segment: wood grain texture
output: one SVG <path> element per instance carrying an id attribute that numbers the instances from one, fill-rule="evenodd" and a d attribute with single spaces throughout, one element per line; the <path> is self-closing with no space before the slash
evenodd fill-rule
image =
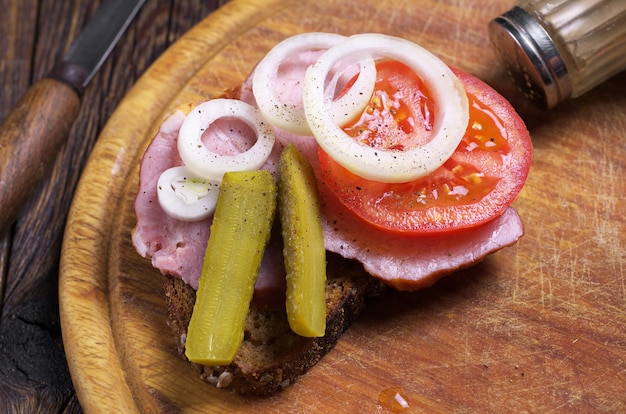
<path id="1" fill-rule="evenodd" d="M 626 411 L 626 272 L 624 268 L 626 235 L 620 207 L 624 204 L 626 149 L 626 79 L 623 74 L 576 101 L 568 102 L 547 114 L 518 102 L 488 43 L 486 21 L 511 7 L 510 1 L 483 0 L 472 2 L 422 0 L 394 2 L 393 6 L 372 0 L 355 2 L 235 0 L 203 21 L 167 50 L 133 87 L 107 123 L 80 182 L 67 225 L 61 263 L 61 319 L 69 365 L 81 403 L 87 412 L 248 412 L 386 412 L 377 400 L 381 391 L 398 386 L 411 406 L 408 412 L 613 412 Z M 133 207 L 140 157 L 164 117 L 180 104 L 205 100 L 241 83 L 258 60 L 277 42 L 290 35 L 307 31 L 329 31 L 345 34 L 373 31 L 399 35 L 422 44 L 447 62 L 486 81 L 512 100 L 528 124 L 535 146 L 535 157 L 527 185 L 515 204 L 525 223 L 526 235 L 517 245 L 499 252 L 475 267 L 453 275 L 418 293 L 392 293 L 366 312 L 331 352 L 302 379 L 278 395 L 265 399 L 241 397 L 203 384 L 192 367 L 178 358 L 165 321 L 165 308 L 160 275 L 133 250 L 129 236 L 135 221 Z"/>
<path id="2" fill-rule="evenodd" d="M 53 168 L 25 207 L 11 230 L 0 236 L 0 303 L 2 307 L 0 317 L 0 413 L 46 412 L 78 413 L 82 411 L 75 394 L 65 357 L 60 328 L 57 290 L 62 238 L 66 219 L 76 185 L 89 155 L 106 121 L 133 84 L 160 54 L 193 25 L 226 1 L 160 1 L 146 4 L 85 92 L 82 106 L 67 142 L 53 162 Z M 43 77 L 63 54 L 101 2 L 88 0 L 0 0 L 0 116 L 2 120 L 29 86 Z"/>

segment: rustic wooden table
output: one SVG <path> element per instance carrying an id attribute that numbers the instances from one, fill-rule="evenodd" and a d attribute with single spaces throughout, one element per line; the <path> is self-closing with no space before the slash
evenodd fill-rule
<path id="1" fill-rule="evenodd" d="M 65 359 L 59 320 L 57 288 L 59 259 L 64 226 L 75 187 L 88 156 L 104 124 L 130 87 L 165 49 L 191 27 L 228 0 L 188 1 L 161 0 L 147 1 L 111 55 L 86 90 L 81 111 L 66 145 L 58 156 L 53 170 L 24 210 L 11 230 L 0 236 L 0 411 L 4 413 L 20 412 L 73 413 L 82 412 L 75 395 Z M 68 48 L 71 42 L 101 2 L 88 0 L 0 0 L 0 119 L 4 119 L 10 109 L 33 82 L 45 75 Z"/>
<path id="2" fill-rule="evenodd" d="M 82 359 L 68 358 L 77 370 L 96 359 L 120 362 L 116 368 L 106 364 L 106 379 L 115 378 L 140 413 L 155 411 L 141 408 L 168 406 L 171 410 L 301 412 L 305 404 L 309 411 L 346 411 L 383 412 L 376 399 L 382 390 L 401 385 L 416 412 L 623 412 L 626 405 L 626 306 L 624 196 L 626 185 L 626 72 L 586 95 L 545 113 L 520 105 L 518 109 L 529 127 L 535 148 L 533 166 L 527 185 L 515 205 L 525 222 L 526 234 L 518 244 L 417 294 L 391 294 L 365 313 L 321 364 L 289 391 L 269 399 L 247 399 L 205 387 L 182 359 L 155 359 L 159 364 L 146 364 L 146 357 L 171 352 L 173 341 L 160 341 L 167 329 L 162 319 L 145 324 L 146 316 L 164 314 L 158 284 L 140 284 L 154 301 L 121 301 L 145 276 L 149 265 L 119 239 L 103 240 L 102 222 L 86 221 L 82 215 L 68 222 L 89 233 L 94 246 L 77 237 L 63 257 L 83 251 L 79 276 L 68 260 L 64 262 L 72 273 L 66 283 L 100 284 L 112 278 L 117 289 L 94 289 L 95 296 L 76 296 L 86 318 L 75 318 L 82 333 L 117 335 L 126 352 L 122 357 L 93 343 L 66 342 L 70 357 L 98 349 Z M 167 57 L 151 76 L 167 73 L 174 92 L 183 91 L 185 97 L 209 87 L 233 87 L 262 54 L 280 39 L 299 30 L 349 32 L 380 30 L 418 40 L 454 65 L 487 81 L 510 98 L 514 89 L 497 64 L 485 33 L 487 20 L 508 9 L 516 0 L 411 0 L 389 3 L 378 0 L 235 0 L 221 9 L 198 31 L 172 53 L 162 54 L 170 44 L 227 0 L 148 0 L 117 48 L 88 87 L 77 123 L 51 174 L 27 206 L 9 234 L 0 236 L 0 280 L 2 303 L 0 318 L 0 412 L 81 412 L 64 355 L 57 300 L 61 243 L 68 210 L 80 175 L 97 138 L 110 143 L 100 132 L 126 93 L 159 55 Z M 0 0 L 0 119 L 4 117 L 26 88 L 49 70 L 100 3 L 83 0 Z M 135 154 L 124 146 L 97 146 L 95 154 L 99 182 Z M 80 396 L 87 412 L 87 400 L 99 407 L 118 398 L 93 374 L 87 390 L 105 390 Z M 115 329 L 84 323 L 108 306 L 118 305 Z M 108 246 L 120 253 L 113 271 L 100 273 L 83 253 L 100 253 L 92 262 L 107 262 Z M 188 60 L 206 64 L 198 74 L 184 69 Z M 215 54 L 189 55 L 209 44 L 218 50 Z M 143 111 L 159 111 L 161 106 L 149 101 Z M 150 335 L 132 343 L 139 328 Z M 109 217 L 120 213 L 104 201 Z M 117 278 L 126 265 L 133 271 Z M 153 90 L 151 81 L 138 84 Z M 116 121 L 129 119 L 122 112 Z"/>

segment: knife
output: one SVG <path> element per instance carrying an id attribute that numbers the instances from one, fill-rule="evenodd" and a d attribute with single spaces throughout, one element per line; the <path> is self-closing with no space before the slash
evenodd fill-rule
<path id="1" fill-rule="evenodd" d="M 62 145 L 66 141 L 72 126 L 78 115 L 83 92 L 143 4 L 145 0 L 104 0 L 65 55 L 45 77 L 33 84 L 10 112 L 0 127 L 0 235 L 14 222 L 23 206 L 33 194 L 38 184 L 49 171 Z"/>

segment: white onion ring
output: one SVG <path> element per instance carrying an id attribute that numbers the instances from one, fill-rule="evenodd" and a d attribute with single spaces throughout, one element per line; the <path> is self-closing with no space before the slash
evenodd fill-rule
<path id="1" fill-rule="evenodd" d="M 252 86 L 256 102 L 262 114 L 268 121 L 278 128 L 296 135 L 310 135 L 311 131 L 308 125 L 303 109 L 299 106 L 282 102 L 277 93 L 276 85 L 280 65 L 296 53 L 310 50 L 326 50 L 344 41 L 347 37 L 336 34 L 315 32 L 296 35 L 288 38 L 274 46 L 258 64 L 254 71 Z M 351 59 L 350 64 L 359 64 L 358 76 L 354 84 L 347 92 L 332 103 L 333 118 L 336 123 L 342 124 L 350 120 L 362 110 L 368 102 L 373 91 L 376 73 L 374 63 L 369 59 Z M 336 75 L 331 85 L 333 94 L 339 75 Z"/>
<path id="2" fill-rule="evenodd" d="M 308 68 L 304 82 L 304 110 L 310 127 L 317 141 L 326 153 L 348 170 L 364 178 L 381 182 L 398 183 L 411 181 L 428 175 L 442 165 L 453 153 L 464 135 L 469 119 L 469 106 L 467 96 L 463 86 L 448 66 L 430 52 L 407 40 L 380 34 L 358 34 L 350 37 L 343 42 L 325 52 L 316 63 Z M 426 144 L 402 151 L 373 148 L 359 143 L 343 132 L 333 120 L 324 97 L 324 85 L 328 74 L 335 63 L 357 51 L 366 53 L 376 58 L 386 57 L 403 62 L 415 72 L 428 86 L 436 105 L 432 139 Z"/>
<path id="3" fill-rule="evenodd" d="M 218 196 L 220 182 L 198 177 L 188 168 L 184 166 L 177 166 L 164 171 L 159 177 L 157 187 L 157 196 L 159 204 L 166 214 L 176 219 L 184 221 L 198 221 L 207 218 L 214 212 Z"/>
<path id="4" fill-rule="evenodd" d="M 359 70 L 358 75 L 355 81 L 348 90 L 336 99 L 334 99 L 334 92 L 339 79 L 342 73 L 336 73 L 330 83 L 326 88 L 325 94 L 327 101 L 330 101 L 330 108 L 333 122 L 340 126 L 345 124 L 361 114 L 363 110 L 369 102 L 374 91 L 377 73 L 374 59 L 370 56 L 363 53 L 355 53 L 349 56 L 349 62 L 344 62 L 345 67 L 354 64 L 359 65 Z M 309 134 L 312 133 L 309 126 L 308 128 Z"/>
<path id="5" fill-rule="evenodd" d="M 258 109 L 242 101 L 231 99 L 214 99 L 203 103 L 194 108 L 186 117 L 179 131 L 178 144 L 179 154 L 185 165 L 200 177 L 221 181 L 224 173 L 230 171 L 249 171 L 259 169 L 269 157 L 275 141 L 273 129 L 263 118 Z M 203 144 L 202 139 L 203 132 L 214 122 L 221 118 L 233 118 L 241 120 L 250 126 L 255 132 L 257 139 L 253 146 L 247 151 L 232 155 L 223 155 L 211 151 Z"/>

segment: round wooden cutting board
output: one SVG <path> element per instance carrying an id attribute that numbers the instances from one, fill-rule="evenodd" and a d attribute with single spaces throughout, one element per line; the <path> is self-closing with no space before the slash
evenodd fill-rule
<path id="1" fill-rule="evenodd" d="M 389 413 L 389 404 L 379 402 L 379 395 L 396 387 L 410 404 L 406 412 L 625 412 L 626 408 L 626 233 L 623 222 L 626 182 L 626 77 L 621 75 L 576 101 L 568 102 L 547 114 L 513 101 L 529 127 L 535 146 L 533 166 L 526 187 L 514 205 L 525 222 L 526 234 L 516 246 L 502 250 L 475 267 L 449 276 L 430 288 L 411 294 L 389 293 L 365 312 L 327 356 L 290 388 L 270 398 L 243 397 L 203 384 L 192 367 L 178 358 L 168 329 L 161 277 L 132 247 L 129 234 L 135 223 L 133 203 L 138 183 L 138 168 L 142 153 L 165 116 L 180 104 L 203 101 L 240 84 L 260 58 L 281 39 L 300 32 L 321 31 L 341 33 L 378 32 L 401 36 L 421 44 L 450 64 L 483 79 L 511 99 L 513 91 L 490 46 L 486 31 L 487 21 L 511 7 L 512 1 L 483 0 L 341 1 L 235 0 L 204 20 L 167 51 L 136 84 L 105 127 L 79 185 L 67 225 L 61 264 L 60 297 L 63 338 L 73 380 L 84 412 L 154 413 L 159 412 L 340 412 Z"/>

